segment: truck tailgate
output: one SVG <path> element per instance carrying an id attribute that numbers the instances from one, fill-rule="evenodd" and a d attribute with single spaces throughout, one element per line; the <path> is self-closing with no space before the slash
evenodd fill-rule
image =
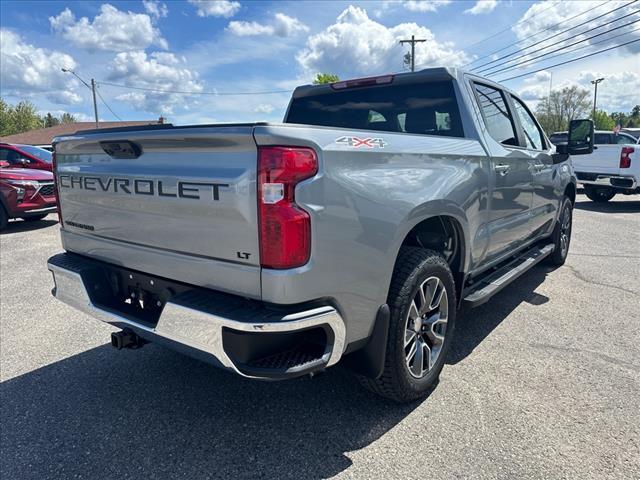
<path id="1" fill-rule="evenodd" d="M 238 291 L 238 275 L 255 270 L 241 291 L 251 296 L 259 296 L 259 255 L 256 186 L 257 148 L 252 134 L 253 124 L 231 126 L 146 129 L 106 132 L 92 131 L 58 139 L 56 146 L 57 179 L 63 223 L 63 240 L 67 249 L 115 263 L 131 262 L 132 257 L 143 259 L 143 271 L 163 275 L 172 255 L 189 258 L 190 262 L 175 262 L 193 270 L 183 275 L 170 271 L 172 278 L 199 279 L 209 287 Z M 215 272 L 193 272 L 194 268 L 216 269 L 216 265 L 225 265 Z M 166 265 L 156 265 L 159 259 L 167 259 Z M 235 274 L 220 274 L 235 270 Z"/>

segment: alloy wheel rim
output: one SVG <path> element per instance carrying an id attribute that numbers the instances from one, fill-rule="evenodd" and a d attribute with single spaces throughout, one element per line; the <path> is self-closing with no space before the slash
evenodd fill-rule
<path id="1" fill-rule="evenodd" d="M 423 378 L 433 367 L 439 358 L 441 353 L 445 338 L 448 316 L 448 298 L 446 288 L 440 279 L 436 277 L 428 277 L 419 287 L 412 300 L 406 317 L 404 341 L 405 362 L 409 372 L 414 378 Z"/>
<path id="2" fill-rule="evenodd" d="M 560 248 L 562 256 L 565 257 L 567 254 L 569 245 L 571 229 L 571 210 L 566 206 L 563 215 L 560 233 Z"/>

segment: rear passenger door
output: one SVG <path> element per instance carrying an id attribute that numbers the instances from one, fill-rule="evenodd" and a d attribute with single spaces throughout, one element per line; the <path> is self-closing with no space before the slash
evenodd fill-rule
<path id="1" fill-rule="evenodd" d="M 530 212 L 532 201 L 532 176 L 530 168 L 530 157 L 519 145 L 517 129 L 508 99 L 505 92 L 496 87 L 473 81 L 472 86 L 481 112 L 485 128 L 483 132 L 491 159 L 491 176 L 492 184 L 490 194 L 488 233 L 490 240 L 486 260 L 489 262 L 518 249 L 530 238 Z"/>
<path id="2" fill-rule="evenodd" d="M 529 158 L 529 166 L 532 177 L 532 200 L 530 224 L 532 235 L 536 237 L 547 234 L 552 230 L 559 198 L 554 181 L 554 167 L 552 155 L 552 147 L 548 143 L 542 132 L 541 128 L 528 108 L 521 100 L 513 95 L 510 95 L 512 102 L 516 123 L 519 130 L 520 143 L 524 152 Z"/>

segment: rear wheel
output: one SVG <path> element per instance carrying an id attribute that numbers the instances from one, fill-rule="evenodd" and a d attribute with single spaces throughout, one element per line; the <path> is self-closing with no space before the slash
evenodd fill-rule
<path id="1" fill-rule="evenodd" d="M 48 214 L 42 214 L 40 215 L 35 216 L 23 217 L 24 222 L 25 221 L 30 221 L 30 222 L 43 220 Z"/>
<path id="2" fill-rule="evenodd" d="M 605 203 L 612 199 L 616 194 L 615 190 L 607 187 L 601 187 L 593 185 L 585 185 L 585 193 L 588 198 L 593 201 L 599 203 Z"/>
<path id="3" fill-rule="evenodd" d="M 359 377 L 364 386 L 382 396 L 400 402 L 408 402 L 428 394 L 436 384 L 444 363 L 454 330 L 456 315 L 456 297 L 454 280 L 449 267 L 443 257 L 434 251 L 410 247 L 403 247 L 396 264 L 388 299 L 391 315 L 383 376 L 377 379 Z"/>
<path id="4" fill-rule="evenodd" d="M 572 219 L 573 205 L 571 201 L 568 197 L 564 197 L 560 209 L 560 214 L 553 233 L 552 238 L 555 247 L 553 253 L 548 257 L 547 263 L 557 266 L 561 266 L 565 263 L 568 253 L 571 239 L 572 225 Z"/>

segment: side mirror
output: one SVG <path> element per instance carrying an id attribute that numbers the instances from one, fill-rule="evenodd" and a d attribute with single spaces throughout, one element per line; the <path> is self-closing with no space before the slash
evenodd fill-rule
<path id="1" fill-rule="evenodd" d="M 578 155 L 591 154 L 594 149 L 594 121 L 587 119 L 582 119 L 580 120 L 572 120 L 570 123 L 568 136 L 567 153 L 571 155 Z"/>
<path id="2" fill-rule="evenodd" d="M 3 160 L 0 160 L 0 168 L 9 167 L 10 167 L 11 164 L 7 161 Z"/>

